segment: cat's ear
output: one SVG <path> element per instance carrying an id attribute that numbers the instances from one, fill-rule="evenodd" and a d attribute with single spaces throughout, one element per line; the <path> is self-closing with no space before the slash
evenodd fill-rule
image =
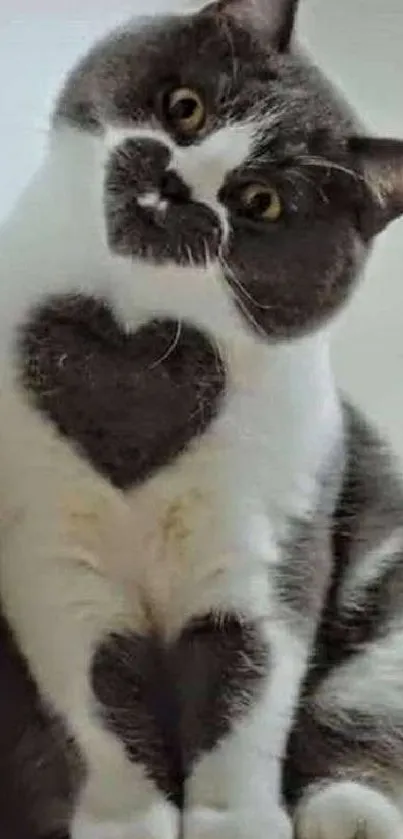
<path id="1" fill-rule="evenodd" d="M 219 0 L 215 5 L 218 12 L 223 15 L 234 18 L 243 25 L 251 26 L 260 32 L 267 42 L 278 51 L 283 52 L 289 48 L 293 32 L 298 4 L 298 0 Z"/>
<path id="2" fill-rule="evenodd" d="M 380 232 L 392 221 L 403 214 L 403 140 L 357 137 L 350 138 L 350 148 L 354 161 L 354 166 L 361 174 L 365 182 L 367 198 L 362 215 L 363 232 L 370 237 Z"/>

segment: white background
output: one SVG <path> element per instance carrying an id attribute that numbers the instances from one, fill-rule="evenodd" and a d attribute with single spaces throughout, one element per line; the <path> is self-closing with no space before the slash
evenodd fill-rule
<path id="1" fill-rule="evenodd" d="M 1 0 L 0 15 L 0 220 L 39 162 L 46 137 L 47 116 L 61 79 L 76 58 L 100 34 L 117 22 L 141 9 L 141 0 L 5 0 Z M 315 56 L 341 86 L 373 132 L 403 137 L 403 0 L 301 0 L 300 39 L 313 50 Z M 348 312 L 343 315 L 335 349 L 335 362 L 340 382 L 380 425 L 387 430 L 399 452 L 403 457 L 403 219 L 381 237 L 362 286 Z M 142 1 L 149 9 L 149 0 Z"/>

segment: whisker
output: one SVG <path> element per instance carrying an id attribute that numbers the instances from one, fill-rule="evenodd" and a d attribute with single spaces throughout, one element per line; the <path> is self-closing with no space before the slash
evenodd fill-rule
<path id="1" fill-rule="evenodd" d="M 247 306 L 240 296 L 233 287 L 231 290 L 232 294 L 239 306 L 246 319 L 257 333 L 263 338 L 267 338 L 266 334 L 262 328 L 257 322 L 255 318 L 248 308 Z"/>
<path id="2" fill-rule="evenodd" d="M 356 180 L 364 180 L 363 176 L 358 172 L 334 161 L 329 160 L 325 158 L 307 155 L 305 156 L 301 156 L 297 158 L 297 162 L 301 165 L 309 167 L 311 166 L 326 169 L 333 169 L 344 173 Z"/>
<path id="3" fill-rule="evenodd" d="M 297 169 L 289 169 L 283 176 L 285 180 L 289 181 L 295 187 L 295 182 L 298 178 L 306 183 L 313 188 L 320 196 L 323 202 L 327 204 L 329 203 L 329 198 L 321 187 L 317 184 L 316 184 L 314 179 L 301 172 Z"/>
<path id="4" fill-rule="evenodd" d="M 167 349 L 162 356 L 161 356 L 155 361 L 149 365 L 147 369 L 150 370 L 154 369 L 167 360 L 170 356 L 175 350 L 178 345 L 180 339 L 182 328 L 182 322 L 178 320 L 176 332 L 173 339 L 169 345 Z"/>
<path id="5" fill-rule="evenodd" d="M 222 25 L 222 29 L 225 36 L 230 49 L 231 59 L 232 81 L 235 82 L 239 71 L 238 61 L 236 57 L 236 52 L 233 38 L 232 33 L 229 26 L 228 27 L 223 19 Z"/>
<path id="6" fill-rule="evenodd" d="M 213 333 L 209 336 L 214 352 L 214 359 L 215 367 L 217 375 L 217 379 L 220 380 L 222 376 L 222 350 L 218 341 Z"/>
<path id="7" fill-rule="evenodd" d="M 244 286 L 239 279 L 230 268 L 224 259 L 223 262 L 225 269 L 228 273 L 230 275 L 231 279 L 245 298 L 249 300 L 256 308 L 264 311 L 269 310 L 272 308 L 270 304 L 262 304 L 258 303 L 248 290 Z"/>
<path id="8" fill-rule="evenodd" d="M 189 265 L 192 268 L 194 268 L 194 261 L 191 249 L 188 245 L 185 245 L 185 251 Z"/>
<path id="9" fill-rule="evenodd" d="M 204 262 L 205 268 L 208 268 L 211 263 L 211 255 L 209 246 L 206 238 L 204 238 L 203 241 L 204 258 Z"/>
<path id="10" fill-rule="evenodd" d="M 290 183 L 295 184 L 295 180 L 298 178 L 311 186 L 315 186 L 315 182 L 313 178 L 297 169 L 293 169 L 289 168 L 283 175 L 284 179 L 289 181 Z"/>

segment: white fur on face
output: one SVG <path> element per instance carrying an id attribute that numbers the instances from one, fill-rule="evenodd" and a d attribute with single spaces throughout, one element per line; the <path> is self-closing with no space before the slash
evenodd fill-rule
<path id="1" fill-rule="evenodd" d="M 146 126 L 133 129 L 112 127 L 106 129 L 106 149 L 108 154 L 129 139 L 147 139 L 159 141 L 171 150 L 172 160 L 168 168 L 180 175 L 190 189 L 194 199 L 206 204 L 218 214 L 226 229 L 228 225 L 227 213 L 224 206 L 218 200 L 218 194 L 230 173 L 243 165 L 251 153 L 257 129 L 251 122 L 231 124 L 211 133 L 201 142 L 187 146 L 177 146 L 167 133 L 162 130 L 151 129 Z"/>
<path id="2" fill-rule="evenodd" d="M 233 303 L 231 293 L 217 261 L 211 260 L 207 249 L 205 266 L 180 266 L 174 262 L 156 266 L 153 262 L 135 258 L 131 260 L 116 255 L 112 257 L 120 281 L 116 282 L 115 273 L 110 292 L 113 305 L 127 327 L 138 324 L 139 311 L 146 316 L 152 313 L 191 320 L 203 328 L 219 333 L 224 332 L 245 331 L 245 327 Z M 229 232 L 228 214 L 224 205 L 219 202 L 218 195 L 229 173 L 244 163 L 251 151 L 256 130 L 251 124 L 243 123 L 228 126 L 213 133 L 200 143 L 186 147 L 178 147 L 165 132 L 146 127 L 129 130 L 115 127 L 107 130 L 105 147 L 107 155 L 105 165 L 110 153 L 129 138 L 158 140 L 171 150 L 172 159 L 168 169 L 178 174 L 190 189 L 194 200 L 204 203 L 218 215 L 225 239 Z M 165 204 L 157 193 L 140 198 L 140 203 L 152 201 L 163 214 Z"/>
<path id="3" fill-rule="evenodd" d="M 104 137 L 93 137 L 64 127 L 54 138 L 42 168 L 23 196 L 4 232 L 0 264 L 3 276 L 14 275 L 11 283 L 5 282 L 0 290 L 6 299 L 1 308 L 5 332 L 9 334 L 12 324 L 44 294 L 77 291 L 107 297 L 125 327 L 134 328 L 144 319 L 160 315 L 187 319 L 218 334 L 245 333 L 245 326 L 233 303 L 229 288 L 216 261 L 210 262 L 206 252 L 206 266 L 182 267 L 173 262 L 159 267 L 150 260 L 124 258 L 111 253 L 107 243 L 103 205 L 103 189 L 105 166 L 112 150 L 129 138 L 150 138 L 165 143 L 173 154 L 171 168 L 180 174 L 198 200 L 208 205 L 219 215 L 223 229 L 228 232 L 227 212 L 216 197 L 228 173 L 243 163 L 251 149 L 254 131 L 250 125 L 240 123 L 217 131 L 197 146 L 182 148 L 176 146 L 164 131 L 153 131 L 147 127 L 131 130 L 118 128 L 108 129 Z M 140 202 L 156 202 L 162 214 L 165 208 L 156 193 L 140 196 Z"/>

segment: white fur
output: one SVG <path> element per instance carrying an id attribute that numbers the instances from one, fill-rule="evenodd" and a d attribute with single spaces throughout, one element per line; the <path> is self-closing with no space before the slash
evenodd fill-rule
<path id="1" fill-rule="evenodd" d="M 139 195 L 137 200 L 139 205 L 145 208 L 150 208 L 155 210 L 163 215 L 166 211 L 168 206 L 168 202 L 160 197 L 159 193 L 155 192 L 147 192 Z"/>
<path id="2" fill-rule="evenodd" d="M 403 835 L 403 819 L 397 808 L 381 793 L 373 789 L 354 782 L 335 782 L 326 787 L 309 793 L 303 800 L 297 812 L 296 821 L 297 839 L 353 839 L 400 839 Z"/>
<path id="3" fill-rule="evenodd" d="M 101 824 L 97 821 L 93 821 L 87 818 L 76 819 L 72 829 L 72 839 L 175 839 L 179 834 L 180 827 L 179 822 L 179 812 L 166 801 L 158 801 L 142 814 L 140 810 L 135 819 L 125 820 L 119 814 L 115 821 L 105 821 Z"/>
<path id="4" fill-rule="evenodd" d="M 113 149 L 118 147 L 127 139 L 150 138 L 160 141 L 171 150 L 172 159 L 168 168 L 176 172 L 191 189 L 195 199 L 210 206 L 220 217 L 226 235 L 228 231 L 228 221 L 226 209 L 217 199 L 217 195 L 225 180 L 226 175 L 241 165 L 250 153 L 257 126 L 249 122 L 231 124 L 210 134 L 200 143 L 183 147 L 176 145 L 164 131 L 145 126 L 139 128 L 129 129 L 122 127 L 107 128 L 105 149 L 108 156 Z"/>
<path id="5" fill-rule="evenodd" d="M 291 709 L 304 667 L 306 648 L 294 636 L 274 597 L 269 570 L 282 560 L 280 545 L 292 516 L 310 516 L 319 494 L 318 474 L 341 431 L 340 410 L 331 374 L 326 333 L 278 347 L 269 347 L 249 331 L 234 306 L 217 263 L 203 268 L 162 268 L 112 256 L 106 247 L 101 189 L 106 153 L 102 140 L 64 130 L 53 140 L 42 168 L 3 231 L 0 241 L 0 345 L 2 350 L 0 400 L 0 452 L 2 540 L 0 567 L 3 604 L 47 699 L 66 716 L 87 756 L 90 771 L 72 839 L 102 839 L 108 822 L 127 819 L 113 836 L 154 836 L 152 813 L 160 813 L 162 822 L 157 831 L 161 839 L 171 839 L 172 823 L 161 797 L 139 767 L 129 765 L 118 742 L 103 730 L 94 713 L 86 675 L 91 654 L 104 631 L 133 628 L 144 633 L 155 627 L 168 638 L 176 634 L 189 618 L 210 609 L 236 609 L 265 625 L 274 656 L 268 688 L 252 715 L 197 769 L 189 791 L 194 810 L 211 803 L 206 778 L 222 788 L 222 805 L 234 810 L 234 796 L 255 788 L 261 792 L 253 806 L 264 808 L 270 786 L 270 807 L 279 806 L 278 762 L 290 723 Z M 106 296 L 127 329 L 152 315 L 164 314 L 190 320 L 208 330 L 229 364 L 230 384 L 223 412 L 207 433 L 170 467 L 127 495 L 116 492 L 30 408 L 14 380 L 12 358 L 15 329 L 33 305 L 48 294 L 74 290 Z M 246 154 L 251 134 L 243 127 L 178 154 L 181 168 L 199 196 L 213 205 L 226 171 Z M 261 734 L 271 754 L 259 754 Z M 93 829 L 93 821 L 105 822 L 103 829 Z M 270 770 L 263 784 L 266 757 Z M 250 812 L 250 800 L 244 800 L 244 812 Z"/>
<path id="6" fill-rule="evenodd" d="M 272 597 L 269 607 L 265 630 L 270 644 L 271 666 L 267 688 L 260 700 L 245 718 L 234 724 L 230 738 L 225 740 L 212 752 L 206 754 L 198 762 L 188 785 L 185 821 L 185 834 L 188 839 L 224 839 L 231 836 L 263 839 L 271 835 L 277 839 L 288 839 L 291 835 L 291 825 L 279 803 L 279 790 L 281 786 L 281 768 L 286 736 L 290 727 L 300 680 L 305 670 L 307 653 L 306 644 L 297 640 L 286 626 Z"/>
<path id="7" fill-rule="evenodd" d="M 185 814 L 184 835 L 190 839 L 246 839 L 266 839 L 271 836 L 275 839 L 292 839 L 292 825 L 287 813 L 275 802 L 274 807 L 271 800 L 260 799 L 258 807 L 251 806 L 243 810 L 239 808 L 232 810 L 217 810 L 200 807 Z"/>

